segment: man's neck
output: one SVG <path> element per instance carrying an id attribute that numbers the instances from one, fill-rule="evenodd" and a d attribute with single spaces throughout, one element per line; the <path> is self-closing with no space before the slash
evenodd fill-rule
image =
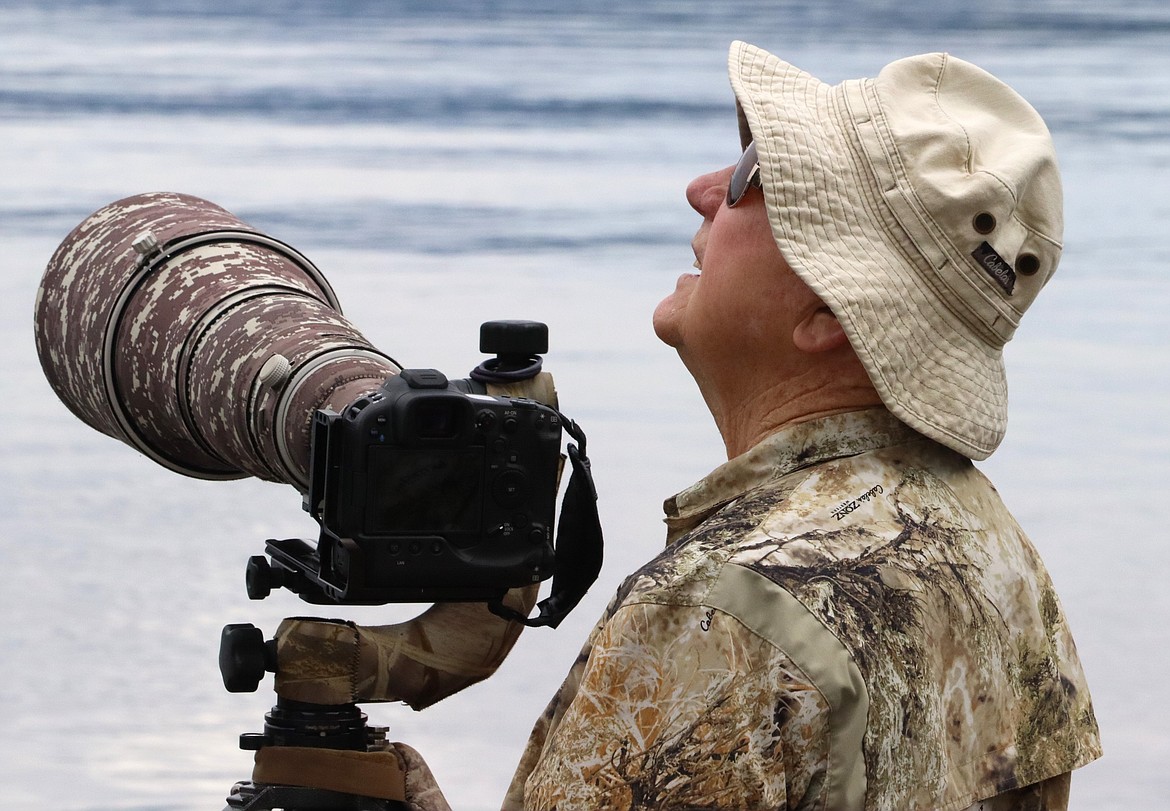
<path id="1" fill-rule="evenodd" d="M 791 380 L 780 386 L 759 388 L 715 401 L 711 397 L 707 400 L 725 445 L 728 459 L 732 459 L 753 447 L 768 436 L 788 426 L 837 414 L 866 409 L 882 405 L 880 398 L 868 379 L 853 383 L 839 378 L 834 380 Z"/>

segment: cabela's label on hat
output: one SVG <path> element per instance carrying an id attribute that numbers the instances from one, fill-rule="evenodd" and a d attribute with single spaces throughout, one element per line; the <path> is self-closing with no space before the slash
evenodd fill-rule
<path id="1" fill-rule="evenodd" d="M 1008 295 L 1012 295 L 1016 279 L 1016 273 L 1012 266 L 997 253 L 988 242 L 984 241 L 971 254 Z"/>

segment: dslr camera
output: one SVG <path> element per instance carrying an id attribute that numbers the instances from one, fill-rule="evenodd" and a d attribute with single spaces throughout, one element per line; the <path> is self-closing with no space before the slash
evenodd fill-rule
<path id="1" fill-rule="evenodd" d="M 303 506 L 322 527 L 316 549 L 298 539 L 268 541 L 269 565 L 262 556 L 249 562 L 248 583 L 250 597 L 264 597 L 273 586 L 289 587 L 307 601 L 364 604 L 401 602 L 490 601 L 512 588 L 539 582 L 554 574 L 553 524 L 559 474 L 562 418 L 554 408 L 528 399 L 492 396 L 474 379 L 450 381 L 435 369 L 407 369 L 385 381 L 377 391 L 357 399 L 340 414 L 327 410 L 316 411 L 312 428 L 310 482 Z"/>

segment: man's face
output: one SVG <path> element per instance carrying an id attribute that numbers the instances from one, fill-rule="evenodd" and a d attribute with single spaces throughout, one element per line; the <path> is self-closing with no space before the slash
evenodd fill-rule
<path id="1" fill-rule="evenodd" d="M 778 361 L 792 343 L 793 317 L 820 303 L 789 267 L 773 238 L 761 190 L 752 187 L 735 208 L 727 208 L 725 198 L 732 167 L 696 178 L 687 188 L 687 200 L 704 219 L 692 242 L 700 273 L 680 276 L 675 290 L 656 307 L 653 322 L 658 338 L 677 349 L 685 364 L 702 386 L 705 380 L 724 371 L 751 374 L 761 352 L 771 361 Z"/>

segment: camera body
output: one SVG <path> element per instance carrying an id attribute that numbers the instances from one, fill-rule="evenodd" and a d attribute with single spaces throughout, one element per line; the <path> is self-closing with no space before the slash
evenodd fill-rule
<path id="1" fill-rule="evenodd" d="M 304 506 L 322 527 L 316 551 L 302 541 L 269 541 L 273 561 L 304 576 L 299 584 L 283 582 L 311 602 L 365 603 L 495 600 L 507 590 L 550 578 L 554 569 L 553 526 L 560 465 L 561 417 L 554 409 L 535 401 L 487 395 L 473 380 L 449 381 L 440 371 L 410 368 L 386 380 L 378 391 L 359 398 L 340 414 L 318 410 L 313 423 L 310 483 Z"/>

